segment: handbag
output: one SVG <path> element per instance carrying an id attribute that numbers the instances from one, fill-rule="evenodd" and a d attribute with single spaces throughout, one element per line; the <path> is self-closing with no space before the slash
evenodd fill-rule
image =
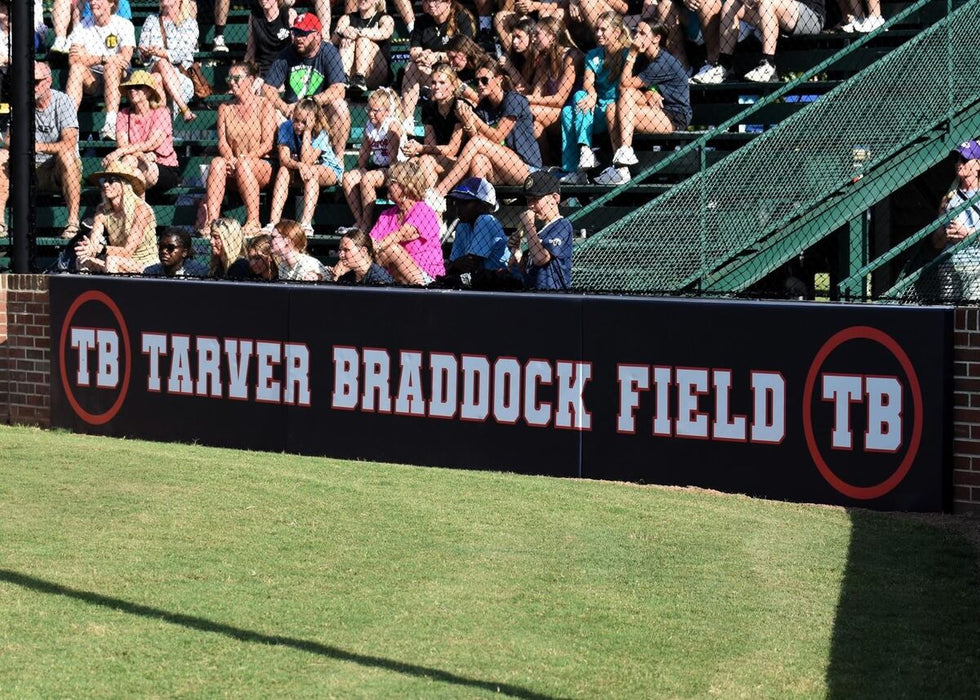
<path id="1" fill-rule="evenodd" d="M 212 95 L 212 89 L 204 74 L 199 62 L 195 61 L 188 67 L 178 66 L 178 70 L 192 81 L 193 87 L 194 97 L 198 99 L 204 99 Z M 168 49 L 167 34 L 162 17 L 158 16 L 158 20 L 162 37 L 164 49 Z"/>

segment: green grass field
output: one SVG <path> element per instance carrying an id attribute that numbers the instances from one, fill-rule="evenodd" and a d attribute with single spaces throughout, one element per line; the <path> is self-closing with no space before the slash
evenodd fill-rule
<path id="1" fill-rule="evenodd" d="M 0 695 L 6 697 L 171 696 L 478 697 L 498 694 L 523 698 L 582 697 L 976 697 L 980 683 L 980 590 L 976 550 L 960 535 L 915 519 L 836 508 L 776 503 L 698 491 L 373 464 L 97 438 L 0 426 Z"/>

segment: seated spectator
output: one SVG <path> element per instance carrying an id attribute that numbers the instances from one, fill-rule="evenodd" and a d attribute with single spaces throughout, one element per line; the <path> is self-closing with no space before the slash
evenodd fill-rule
<path id="1" fill-rule="evenodd" d="M 204 264 L 193 259 L 194 252 L 190 233 L 186 229 L 179 227 L 173 227 L 166 230 L 161 236 L 158 243 L 159 262 L 147 267 L 142 273 L 147 276 L 158 276 L 172 278 L 191 277 L 198 278 L 207 276 L 208 271 Z"/>
<path id="2" fill-rule="evenodd" d="M 948 262 L 940 272 L 946 280 L 943 291 L 949 299 L 965 299 L 973 301 L 980 299 L 980 253 L 974 243 L 952 254 Z M 953 188 L 942 200 L 938 215 L 941 216 L 963 204 L 980 193 L 980 143 L 973 140 L 960 144 L 954 151 L 958 157 L 955 166 L 956 177 Z M 954 246 L 980 230 L 980 204 L 974 204 L 943 227 L 936 230 L 931 237 L 933 256 Z"/>
<path id="3" fill-rule="evenodd" d="M 343 188 L 346 200 L 354 218 L 354 229 L 368 230 L 373 223 L 374 204 L 377 196 L 376 190 L 385 184 L 388 169 L 393 163 L 405 159 L 400 150 L 404 132 L 404 127 L 399 97 L 391 88 L 381 88 L 371 94 L 368 100 L 367 120 L 358 157 L 357 168 L 343 175 Z"/>
<path id="4" fill-rule="evenodd" d="M 385 0 L 357 0 L 357 12 L 343 15 L 338 19 L 333 36 L 333 41 L 338 47 L 345 75 L 350 77 L 351 88 L 363 92 L 391 83 L 391 38 L 394 31 L 394 19 L 385 12 Z"/>
<path id="5" fill-rule="evenodd" d="M 431 76 L 431 99 L 422 104 L 422 122 L 425 128 L 425 136 L 422 144 L 414 139 L 403 141 L 402 152 L 412 159 L 412 164 L 421 170 L 426 189 L 432 188 L 437 182 L 439 177 L 452 168 L 461 149 L 463 141 L 463 129 L 456 110 L 457 99 L 460 83 L 454 71 L 446 64 L 440 64 L 433 69 Z"/>
<path id="6" fill-rule="evenodd" d="M 527 241 L 527 249 L 519 261 L 527 289 L 571 289 L 572 278 L 573 229 L 570 221 L 559 213 L 560 191 L 560 181 L 554 174 L 546 172 L 536 172 L 529 176 L 522 187 L 529 207 L 520 215 L 519 235 Z"/>
<path id="7" fill-rule="evenodd" d="M 457 96 L 471 103 L 475 104 L 479 99 L 478 93 L 473 86 L 475 85 L 475 74 L 478 66 L 490 60 L 489 55 L 472 39 L 464 35 L 457 34 L 449 39 L 445 47 L 447 62 L 455 71 L 461 83 L 461 89 Z"/>
<path id="8" fill-rule="evenodd" d="M 558 124 L 562 109 L 569 101 L 575 91 L 581 89 L 582 62 L 583 55 L 574 44 L 560 17 L 544 17 L 537 23 L 533 36 L 535 59 L 532 69 L 532 77 L 527 95 L 534 121 L 534 133 L 543 154 L 547 152 L 548 137 L 546 133 Z M 549 157 L 544 162 L 551 162 Z"/>
<path id="9" fill-rule="evenodd" d="M 263 93 L 283 116 L 288 119 L 296 103 L 303 98 L 312 97 L 325 112 L 330 127 L 330 138 L 336 158 L 342 162 L 351 123 L 350 113 L 346 99 L 346 79 L 339 53 L 333 45 L 320 39 L 321 23 L 312 13 L 305 13 L 298 16 L 291 29 L 292 44 L 275 58 L 264 77 Z"/>
<path id="10" fill-rule="evenodd" d="M 133 72 L 129 79 L 120 86 L 125 92 L 131 107 L 122 110 L 117 121 L 116 132 L 118 147 L 102 159 L 102 166 L 106 167 L 117 160 L 124 160 L 141 171 L 148 189 L 158 186 L 161 191 L 180 185 L 180 172 L 173 142 L 173 129 L 169 110 L 165 107 L 163 97 L 151 75 L 145 71 L 139 70 Z"/>
<path id="11" fill-rule="evenodd" d="M 355 229 L 347 232 L 341 237 L 338 248 L 339 267 L 346 272 L 335 278 L 337 282 L 343 284 L 372 285 L 384 285 L 393 284 L 394 280 L 384 268 L 377 264 L 373 241 L 370 235 Z"/>
<path id="12" fill-rule="evenodd" d="M 619 80 L 622 73 L 631 41 L 629 33 L 620 16 L 608 12 L 600 20 L 596 29 L 596 36 L 599 47 L 586 53 L 583 89 L 573 94 L 572 103 L 562 108 L 561 118 L 562 128 L 562 168 L 566 174 L 561 181 L 573 184 L 588 184 L 588 178 L 585 171 L 595 168 L 597 164 L 592 148 L 594 132 L 605 132 L 608 128 L 607 114 L 613 109 L 618 95 Z"/>
<path id="13" fill-rule="evenodd" d="M 634 132 L 662 134 L 686 129 L 692 115 L 689 94 L 689 84 L 686 71 L 673 56 L 660 48 L 668 32 L 664 26 L 646 19 L 639 23 L 621 75 L 619 97 L 609 115 L 611 140 L 614 148 L 613 165 L 602 172 L 595 180 L 598 185 L 618 185 L 629 181 L 631 177 L 628 166 L 637 164 L 638 160 L 632 146 Z M 641 55 L 648 63 L 638 75 L 634 75 L 634 65 Z"/>
<path id="14" fill-rule="evenodd" d="M 278 281 L 278 267 L 274 261 L 272 251 L 271 236 L 266 234 L 260 234 L 248 240 L 246 247 L 246 259 L 240 259 L 231 265 L 226 275 L 226 279 L 254 281 Z"/>
<path id="15" fill-rule="evenodd" d="M 245 61 L 256 64 L 261 75 L 265 74 L 276 56 L 290 46 L 290 30 L 296 18 L 296 12 L 290 3 L 280 4 L 280 0 L 250 0 L 249 5 L 250 10 L 245 57 Z"/>
<path id="16" fill-rule="evenodd" d="M 226 217 L 222 217 L 213 221 L 210 226 L 209 234 L 211 253 L 208 269 L 209 276 L 215 278 L 234 278 L 245 275 L 248 266 L 245 257 L 245 240 L 241 225 L 237 220 Z"/>
<path id="17" fill-rule="evenodd" d="M 483 178 L 467 178 L 449 193 L 448 198 L 455 203 L 458 219 L 455 229 L 454 242 L 447 266 L 447 274 L 459 274 L 481 270 L 506 270 L 511 254 L 507 246 L 508 238 L 499 220 L 493 215 L 499 208 L 494 187 Z"/>
<path id="18" fill-rule="evenodd" d="M 155 214 L 152 209 L 142 198 L 145 187 L 142 173 L 128 164 L 116 161 L 102 171 L 94 173 L 88 178 L 90 182 L 97 183 L 101 191 L 102 201 L 97 207 L 91 234 L 76 246 L 79 269 L 85 271 L 115 273 L 141 273 L 145 268 L 158 262 Z"/>
<path id="19" fill-rule="evenodd" d="M 51 16 L 55 39 L 49 51 L 53 53 L 69 54 L 70 49 L 69 28 L 74 28 L 84 18 L 91 18 L 92 14 L 90 3 L 86 0 L 54 0 L 51 4 Z M 132 13 L 129 0 L 120 0 L 116 14 L 128 20 L 132 20 Z M 37 26 L 37 19 L 38 5 L 44 5 L 37 0 L 35 4 L 35 26 Z"/>
<path id="20" fill-rule="evenodd" d="M 217 118 L 218 156 L 212 160 L 207 175 L 206 194 L 198 212 L 197 229 L 201 232 L 214 219 L 220 216 L 227 181 L 236 186 L 246 208 L 245 235 L 257 234 L 261 227 L 259 216 L 259 192 L 271 181 L 272 169 L 269 157 L 276 131 L 275 110 L 271 102 L 253 92 L 252 86 L 256 73 L 254 65 L 234 63 L 229 71 L 228 80 L 233 100 L 219 105 Z"/>
<path id="21" fill-rule="evenodd" d="M 808 35 L 821 33 L 825 19 L 825 9 L 824 0 L 725 0 L 720 21 L 720 39 L 719 70 L 699 79 L 700 83 L 722 83 L 732 70 L 734 52 L 739 36 L 741 21 L 753 25 L 761 35 L 763 59 L 758 66 L 745 74 L 744 79 L 754 82 L 770 82 L 778 80 L 775 57 L 780 32 L 790 35 Z"/>
<path id="22" fill-rule="evenodd" d="M 533 86 L 534 73 L 537 60 L 538 47 L 534 39 L 537 25 L 535 21 L 529 17 L 518 17 L 517 20 L 506 34 L 501 34 L 501 44 L 504 50 L 499 59 L 514 90 L 523 94 L 527 95 Z"/>
<path id="23" fill-rule="evenodd" d="M 408 163 L 400 162 L 391 166 L 388 177 L 389 197 L 395 205 L 382 213 L 370 233 L 375 242 L 375 250 L 379 264 L 386 268 L 395 280 L 403 284 L 428 285 L 437 277 L 445 274 L 440 237 L 440 224 L 438 216 L 429 205 L 423 201 L 425 186 L 422 174 Z"/>
<path id="24" fill-rule="evenodd" d="M 79 233 L 79 218 L 82 172 L 82 164 L 78 149 L 78 115 L 72 101 L 66 94 L 52 89 L 51 69 L 46 63 L 34 62 L 34 87 L 35 109 L 34 118 L 35 164 L 36 192 L 55 192 L 63 195 L 67 212 L 67 224 L 62 234 L 62 238 L 71 239 Z M 4 210 L 9 194 L 9 175 L 5 167 L 0 173 L 0 216 Z"/>
<path id="25" fill-rule="evenodd" d="M 311 98 L 304 98 L 293 108 L 291 118 L 280 125 L 277 133 L 276 142 L 278 151 L 279 169 L 274 182 L 268 230 L 280 220 L 291 187 L 300 187 L 303 192 L 303 207 L 299 224 L 309 236 L 313 231 L 312 223 L 321 187 L 337 185 L 343 173 L 343 168 L 333 151 L 329 140 L 326 119 L 319 105 Z"/>
<path id="26" fill-rule="evenodd" d="M 135 32 L 132 22 L 114 13 L 118 7 L 118 0 L 91 0 L 92 17 L 81 21 L 70 36 L 69 71 L 65 93 L 72 99 L 77 111 L 84 93 L 102 95 L 105 103 L 105 121 L 99 135 L 107 140 L 115 140 L 115 127 L 120 99 L 119 85 L 130 72 L 130 65 L 135 47 Z"/>
<path id="27" fill-rule="evenodd" d="M 195 13 L 196 6 L 193 0 L 159 0 L 159 14 L 149 14 L 142 27 L 138 49 L 146 67 L 160 82 L 164 92 L 173 102 L 175 113 L 180 113 L 186 122 L 196 117 L 187 105 L 194 95 L 193 81 L 178 69 L 190 67 L 194 61 L 194 53 L 198 40 L 199 30 Z"/>
<path id="28" fill-rule="evenodd" d="M 456 163 L 435 189 L 437 194 L 445 196 L 453 186 L 467 175 L 484 178 L 496 184 L 517 184 L 522 182 L 532 170 L 540 169 L 542 164 L 539 146 L 534 137 L 533 119 L 528 101 L 525 97 L 507 89 L 503 70 L 498 63 L 491 61 L 480 66 L 477 71 L 477 81 L 481 98 L 475 109 L 465 102 L 458 102 L 456 108 L 464 130 L 470 137 Z"/>
<path id="29" fill-rule="evenodd" d="M 313 282 L 333 279 L 331 273 L 315 258 L 306 253 L 307 237 L 305 232 L 298 222 L 290 220 L 281 220 L 271 229 L 270 238 L 273 257 L 278 266 L 278 279 L 285 281 L 304 281 Z"/>
<path id="30" fill-rule="evenodd" d="M 403 114 L 408 118 L 413 118 L 419 98 L 421 87 L 429 87 L 432 69 L 438 64 L 446 62 L 445 46 L 451 37 L 460 33 L 474 39 L 476 32 L 474 17 L 456 0 L 423 0 L 422 6 L 424 14 L 418 19 L 410 37 L 409 62 L 406 66 L 402 86 Z"/>

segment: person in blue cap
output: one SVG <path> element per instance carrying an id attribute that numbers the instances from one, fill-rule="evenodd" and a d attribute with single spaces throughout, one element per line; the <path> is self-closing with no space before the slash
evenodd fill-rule
<path id="1" fill-rule="evenodd" d="M 507 269 L 511 254 L 507 246 L 507 236 L 500 221 L 493 215 L 499 208 L 494 187 L 484 178 L 470 177 L 460 183 L 447 195 L 455 204 L 458 219 L 455 230 L 455 236 L 447 267 L 447 274 L 471 273 L 477 269 L 500 270 Z"/>
<path id="2" fill-rule="evenodd" d="M 519 232 L 527 243 L 527 249 L 520 262 L 526 289 L 566 290 L 571 288 L 572 272 L 573 229 L 570 221 L 562 216 L 559 211 L 560 193 L 560 182 L 558 177 L 548 171 L 539 171 L 529 174 L 523 185 L 523 193 L 527 200 L 528 208 L 520 214 Z"/>

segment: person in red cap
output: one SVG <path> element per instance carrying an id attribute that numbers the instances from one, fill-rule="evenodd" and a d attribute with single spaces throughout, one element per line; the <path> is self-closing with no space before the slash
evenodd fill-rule
<path id="1" fill-rule="evenodd" d="M 350 130 L 351 118 L 346 99 L 346 78 L 339 53 L 333 45 L 321 39 L 322 24 L 314 13 L 303 13 L 297 17 L 291 28 L 291 45 L 278 54 L 270 66 L 264 77 L 263 93 L 286 118 L 290 117 L 294 106 L 300 99 L 311 97 L 322 107 L 330 125 L 331 146 L 342 163 L 343 156 Z"/>

